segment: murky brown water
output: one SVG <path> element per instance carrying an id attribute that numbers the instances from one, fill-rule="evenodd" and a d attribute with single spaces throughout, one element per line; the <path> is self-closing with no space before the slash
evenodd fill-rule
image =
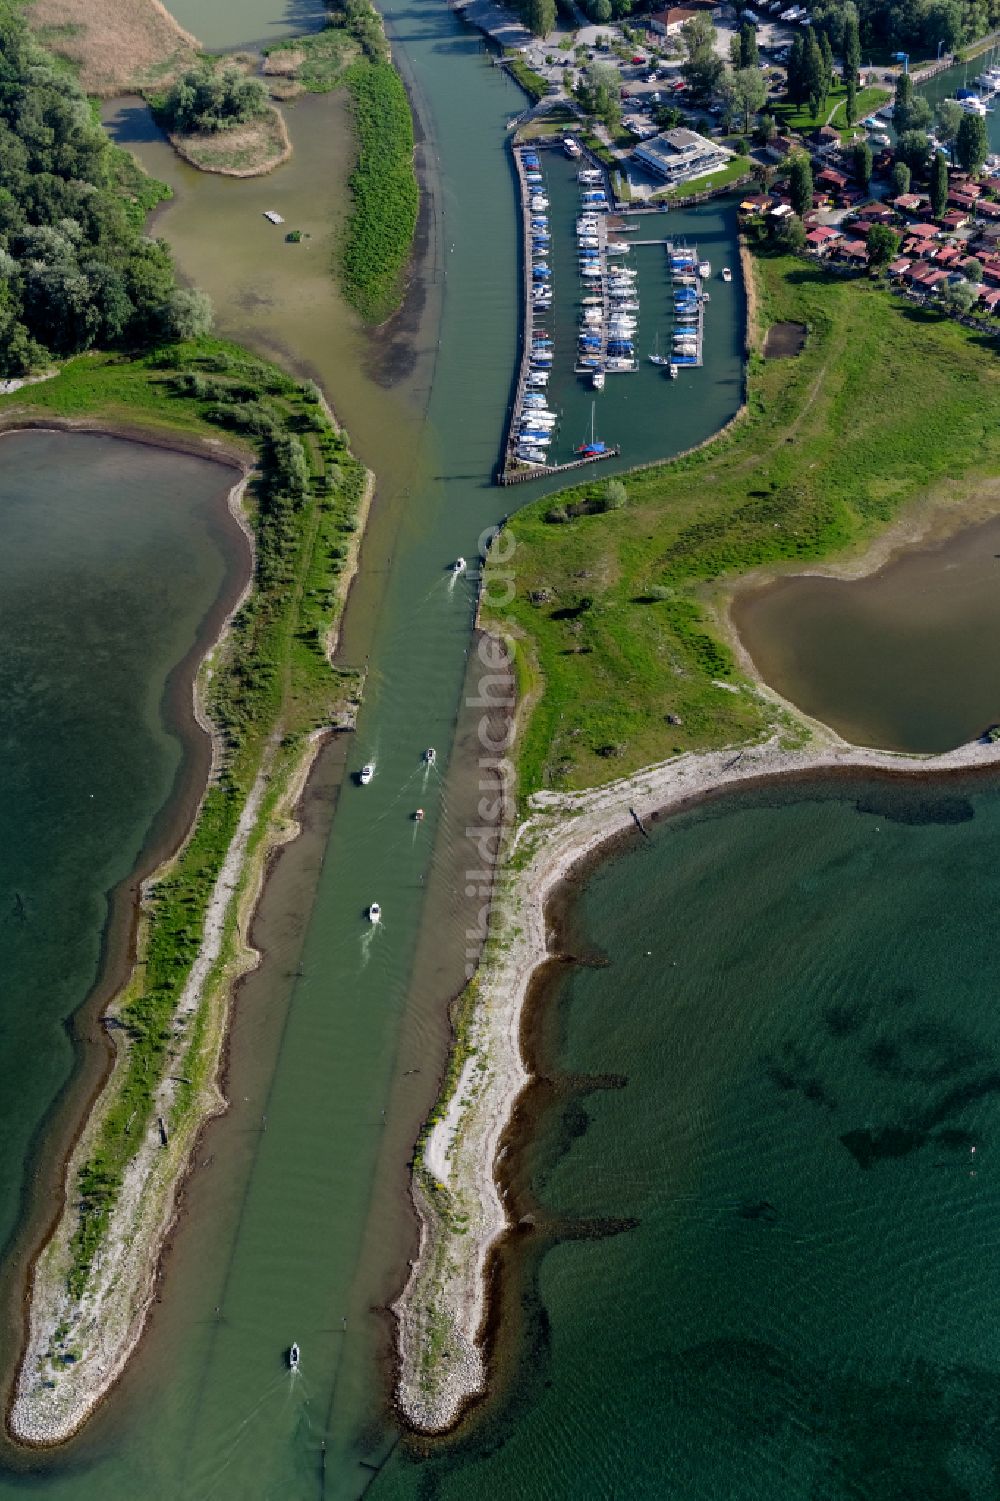
<path id="1" fill-rule="evenodd" d="M 1000 662 L 995 645 L 1000 638 L 1000 519 L 967 528 L 935 546 L 908 549 L 870 577 L 848 581 L 815 576 L 794 576 L 737 596 L 731 614 L 741 638 L 765 680 L 805 712 L 826 723 L 851 742 L 908 751 L 939 752 L 971 740 L 1000 717 Z"/>

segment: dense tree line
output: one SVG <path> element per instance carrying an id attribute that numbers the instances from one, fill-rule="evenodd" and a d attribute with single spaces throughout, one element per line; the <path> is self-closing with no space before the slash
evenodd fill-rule
<path id="1" fill-rule="evenodd" d="M 167 245 L 145 237 L 132 203 L 121 187 L 124 156 L 108 139 L 74 79 L 57 70 L 33 42 L 22 20 L 5 0 L 0 0 L 0 376 L 16 376 L 94 346 L 133 345 L 205 331 L 209 321 L 207 298 L 178 289 Z"/>
<path id="2" fill-rule="evenodd" d="M 845 29 L 849 32 L 856 18 L 857 38 L 862 59 L 876 49 L 935 52 L 940 44 L 950 52 L 1000 25 L 1000 0 L 891 0 L 887 5 L 886 0 L 818 0 L 810 9 L 814 26 L 828 35 L 835 55 L 842 59 L 845 49 Z"/>

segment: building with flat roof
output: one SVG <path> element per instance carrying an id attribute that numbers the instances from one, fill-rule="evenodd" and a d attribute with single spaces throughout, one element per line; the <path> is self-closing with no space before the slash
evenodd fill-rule
<path id="1" fill-rule="evenodd" d="M 734 155 L 728 149 L 690 129 L 676 128 L 665 131 L 642 143 L 633 150 L 632 157 L 642 167 L 674 184 L 685 182 L 720 168 Z"/>

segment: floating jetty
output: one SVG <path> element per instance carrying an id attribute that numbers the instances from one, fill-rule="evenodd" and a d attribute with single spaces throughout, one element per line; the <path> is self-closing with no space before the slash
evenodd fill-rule
<path id="1" fill-rule="evenodd" d="M 703 280 L 700 269 L 706 264 L 699 260 L 697 247 L 685 246 L 666 239 L 664 244 L 668 265 L 668 271 L 674 286 L 674 321 L 672 346 L 670 356 L 673 374 L 677 369 L 701 367 L 703 363 L 704 312 L 708 296 L 703 287 Z"/>
<path id="2" fill-rule="evenodd" d="M 539 380 L 551 362 L 551 340 L 542 353 L 536 346 L 536 311 L 547 311 L 551 299 L 535 300 L 536 287 L 551 287 L 551 273 L 539 250 L 539 245 L 551 245 L 550 225 L 540 235 L 532 220 L 548 219 L 547 209 L 535 210 L 531 201 L 538 196 L 544 197 L 544 185 L 528 179 L 540 175 L 541 153 L 556 144 L 542 141 L 511 144 L 519 187 L 523 240 L 523 316 L 521 357 L 515 393 L 510 412 L 502 459 L 496 475 L 496 483 L 506 486 L 569 471 L 618 455 L 621 449 L 616 446 L 603 448 L 599 453 L 587 453 L 560 464 L 547 464 L 544 455 L 554 433 L 552 416 L 547 416 L 548 436 L 544 442 L 524 437 L 524 424 L 534 405 L 524 399 L 533 386 L 544 396 L 548 380 Z M 537 457 L 523 457 L 517 450 L 533 448 L 537 444 Z M 565 143 L 561 139 L 557 145 L 565 151 Z"/>

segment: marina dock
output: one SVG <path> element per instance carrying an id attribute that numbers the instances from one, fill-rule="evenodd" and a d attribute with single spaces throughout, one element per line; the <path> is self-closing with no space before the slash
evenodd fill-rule
<path id="1" fill-rule="evenodd" d="M 525 156 L 533 160 L 543 151 L 553 149 L 554 143 L 533 140 L 530 144 L 512 143 L 511 147 L 518 180 L 522 227 L 523 257 L 522 298 L 523 306 L 521 352 L 517 383 L 509 415 L 502 460 L 495 481 L 503 486 L 570 471 L 619 455 L 619 446 L 604 447 L 601 452 L 585 454 L 561 464 L 526 460 L 518 456 L 518 449 L 525 441 L 521 435 L 523 421 L 532 404 L 525 399 L 531 385 L 536 324 L 535 271 L 532 196 L 540 190 L 528 182 Z M 600 244 L 606 246 L 606 233 Z M 607 256 L 602 248 L 602 263 Z"/>

